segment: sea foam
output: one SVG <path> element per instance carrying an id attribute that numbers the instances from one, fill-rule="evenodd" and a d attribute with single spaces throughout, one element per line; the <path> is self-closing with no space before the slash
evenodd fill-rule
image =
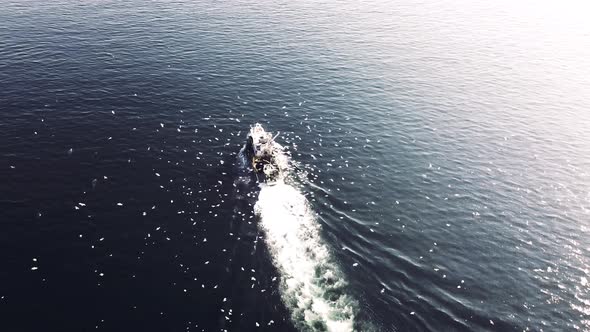
<path id="1" fill-rule="evenodd" d="M 290 311 L 295 326 L 302 331 L 353 331 L 355 314 L 357 310 L 357 304 L 346 292 L 347 284 L 328 248 L 320 236 L 320 225 L 309 203 L 301 191 L 289 183 L 290 178 L 287 155 L 283 155 L 278 158 L 283 175 L 271 183 L 261 184 L 261 189 L 254 210 L 259 219 L 259 227 L 265 232 L 265 239 L 274 262 L 281 275 L 280 291 L 285 304 Z"/>

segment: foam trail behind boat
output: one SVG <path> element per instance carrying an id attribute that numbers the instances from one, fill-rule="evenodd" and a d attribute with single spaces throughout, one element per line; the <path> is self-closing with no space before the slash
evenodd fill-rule
<path id="1" fill-rule="evenodd" d="M 283 170 L 282 176 L 271 184 L 262 184 L 255 210 L 260 219 L 259 225 L 265 233 L 265 239 L 274 262 L 281 274 L 281 295 L 292 316 L 295 326 L 302 331 L 354 331 L 354 317 L 357 310 L 357 304 L 346 292 L 346 283 L 327 247 L 321 239 L 317 219 L 304 195 L 296 188 L 289 184 L 288 157 L 284 155 L 278 160 L 286 165 L 280 165 Z"/>

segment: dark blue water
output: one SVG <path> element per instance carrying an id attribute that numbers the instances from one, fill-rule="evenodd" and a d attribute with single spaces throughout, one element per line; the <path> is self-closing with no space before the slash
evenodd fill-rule
<path id="1" fill-rule="evenodd" d="M 0 331 L 85 331 L 89 330 L 196 331 L 348 331 L 523 331 L 590 330 L 590 29 L 587 4 L 573 1 L 428 2 L 280 1 L 90 1 L 80 3 L 0 0 Z M 241 161 L 239 153 L 250 125 L 257 121 L 280 136 L 276 139 L 287 149 L 292 169 L 284 186 L 261 187 Z"/>

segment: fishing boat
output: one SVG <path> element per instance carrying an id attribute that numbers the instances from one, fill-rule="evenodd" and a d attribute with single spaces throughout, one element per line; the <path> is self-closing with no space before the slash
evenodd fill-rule
<path id="1" fill-rule="evenodd" d="M 265 130 L 260 123 L 257 123 L 251 127 L 247 136 L 246 151 L 248 157 L 254 171 L 257 175 L 263 175 L 264 181 L 273 180 L 279 175 L 280 169 L 277 157 L 282 153 L 281 146 L 274 142 L 274 139 L 280 134 L 278 133 L 273 137 L 272 133 Z"/>

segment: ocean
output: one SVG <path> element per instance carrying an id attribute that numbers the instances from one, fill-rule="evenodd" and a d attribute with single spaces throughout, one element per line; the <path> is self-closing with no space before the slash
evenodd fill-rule
<path id="1" fill-rule="evenodd" d="M 460 1 L 236 0 L 72 1 L 0 0 L 0 331 L 590 331 L 590 42 L 589 5 L 582 1 Z M 260 122 L 284 149 L 285 178 L 273 184 L 260 182 L 242 153 L 249 128 Z"/>

